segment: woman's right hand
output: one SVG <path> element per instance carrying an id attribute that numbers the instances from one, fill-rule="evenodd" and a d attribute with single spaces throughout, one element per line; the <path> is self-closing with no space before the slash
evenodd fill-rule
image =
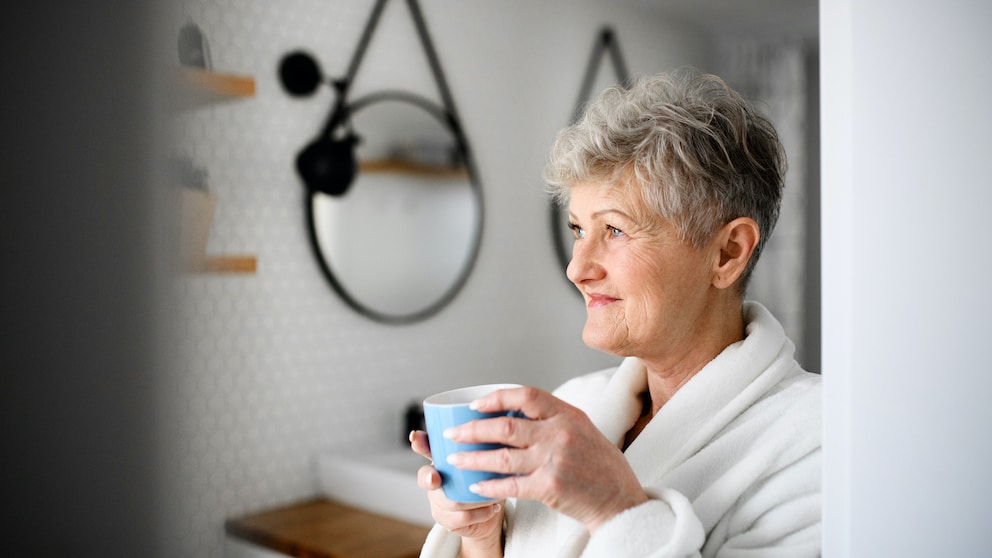
<path id="1" fill-rule="evenodd" d="M 479 555 L 502 556 L 502 530 L 505 501 L 466 503 L 457 503 L 448 499 L 441 488 L 441 478 L 439 472 L 431 465 L 425 465 L 418 471 L 418 485 L 427 491 L 433 518 L 438 524 L 462 538 L 462 556 Z M 410 439 L 412 450 L 425 458 L 432 459 L 426 432 L 418 430 L 411 432 Z"/>

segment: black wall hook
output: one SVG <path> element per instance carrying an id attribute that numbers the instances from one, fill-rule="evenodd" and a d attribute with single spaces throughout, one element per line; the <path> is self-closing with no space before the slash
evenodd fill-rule
<path id="1" fill-rule="evenodd" d="M 324 193 L 333 196 L 343 195 L 351 185 L 357 173 L 357 165 L 354 153 L 354 146 L 358 143 L 357 136 L 350 134 L 341 139 L 336 139 L 323 136 L 312 142 L 299 153 L 296 159 L 296 169 L 310 190 Z"/>
<path id="2" fill-rule="evenodd" d="M 315 59 L 308 53 L 301 51 L 296 51 L 285 55 L 280 64 L 279 71 L 280 80 L 284 88 L 291 96 L 307 96 L 312 95 L 323 79 L 322 73 Z"/>
<path id="3" fill-rule="evenodd" d="M 357 173 L 354 148 L 358 141 L 350 129 L 348 95 L 355 76 L 380 19 L 387 0 L 377 0 L 351 60 L 345 77 L 329 81 L 336 91 L 336 99 L 331 112 L 320 134 L 299 153 L 296 159 L 296 168 L 308 190 L 338 196 L 347 192 Z M 453 100 L 419 6 L 416 0 L 406 0 L 442 99 L 447 122 L 465 159 L 468 160 L 468 144 L 464 137 Z M 304 51 L 294 51 L 283 57 L 279 67 L 280 80 L 289 94 L 295 96 L 309 96 L 324 79 L 317 61 Z"/>

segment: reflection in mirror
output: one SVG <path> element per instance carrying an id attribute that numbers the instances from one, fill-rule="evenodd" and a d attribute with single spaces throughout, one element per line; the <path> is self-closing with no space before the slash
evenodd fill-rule
<path id="1" fill-rule="evenodd" d="M 355 150 L 359 173 L 347 193 L 337 197 L 311 190 L 310 194 L 311 235 L 318 258 L 333 287 L 355 309 L 372 318 L 389 322 L 410 322 L 425 318 L 440 310 L 460 290 L 476 258 L 482 226 L 482 198 L 465 143 L 447 125 L 445 113 L 430 102 L 400 91 L 373 94 L 355 101 L 350 108 L 351 125 L 359 140 Z"/>
<path id="2" fill-rule="evenodd" d="M 593 47 L 570 123 L 576 122 L 581 116 L 586 104 L 606 88 L 618 84 L 628 85 L 629 73 L 614 32 L 608 27 L 604 27 L 600 32 Z M 552 202 L 551 207 L 551 217 L 552 237 L 556 254 L 562 269 L 566 268 L 571 258 L 573 234 L 568 225 L 569 220 L 567 208 L 561 208 Z M 609 55 L 610 65 L 605 62 L 605 55 Z"/>

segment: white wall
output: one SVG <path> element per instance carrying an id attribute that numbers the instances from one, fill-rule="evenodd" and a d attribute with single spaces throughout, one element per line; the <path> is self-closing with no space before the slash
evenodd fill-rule
<path id="1" fill-rule="evenodd" d="M 823 222 L 823 375 L 825 383 L 825 551 L 831 557 L 986 556 L 992 543 L 987 510 L 992 491 L 992 438 L 985 429 L 992 423 L 992 367 L 986 351 L 992 300 L 987 294 L 992 261 L 987 251 L 989 209 L 992 205 L 992 181 L 988 169 L 992 112 L 989 108 L 992 3 L 962 0 L 924 3 L 890 0 L 833 0 L 821 3 Z"/>
<path id="2" fill-rule="evenodd" d="M 400 445 L 402 407 L 440 389 L 487 381 L 525 382 L 550 389 L 572 375 L 606 366 L 616 361 L 582 346 L 580 335 L 586 312 L 555 259 L 540 173 L 552 137 L 570 118 L 593 42 L 601 25 L 613 24 L 632 72 L 653 73 L 686 64 L 706 65 L 702 36 L 628 4 L 568 0 L 499 2 L 427 0 L 420 2 L 480 171 L 487 208 L 480 259 L 466 286 L 450 306 L 429 321 L 411 326 L 387 326 L 371 322 L 348 308 L 326 284 L 308 246 L 303 210 L 304 189 L 291 166 L 297 151 L 315 135 L 331 107 L 330 91 L 302 101 L 285 95 L 275 75 L 280 58 L 290 50 L 306 47 L 330 76 L 343 76 L 373 2 L 310 0 L 259 1 L 199 0 L 182 3 L 172 16 L 175 30 L 190 17 L 206 32 L 215 69 L 255 76 L 257 96 L 191 112 L 182 118 L 183 151 L 208 172 L 208 183 L 219 200 L 207 252 L 257 254 L 259 273 L 249 276 L 188 275 L 178 278 L 175 312 L 180 334 L 174 347 L 177 358 L 165 392 L 173 414 L 166 422 L 167 452 L 177 462 L 169 465 L 180 523 L 173 556 L 219 555 L 223 519 L 313 494 L 317 489 L 311 463 L 317 451 L 351 448 L 368 442 Z M 433 86 L 403 1 L 389 3 L 356 80 L 356 93 L 387 86 L 429 92 Z"/>

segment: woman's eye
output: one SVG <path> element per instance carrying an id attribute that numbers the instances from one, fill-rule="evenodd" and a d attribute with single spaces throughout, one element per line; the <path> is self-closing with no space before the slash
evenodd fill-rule
<path id="1" fill-rule="evenodd" d="M 583 238 L 585 235 L 584 229 L 573 223 L 569 223 L 568 228 L 572 230 L 575 239 Z"/>
<path id="2" fill-rule="evenodd" d="M 615 238 L 624 235 L 623 231 L 615 227 L 607 225 L 607 228 L 609 232 L 611 237 Z"/>

